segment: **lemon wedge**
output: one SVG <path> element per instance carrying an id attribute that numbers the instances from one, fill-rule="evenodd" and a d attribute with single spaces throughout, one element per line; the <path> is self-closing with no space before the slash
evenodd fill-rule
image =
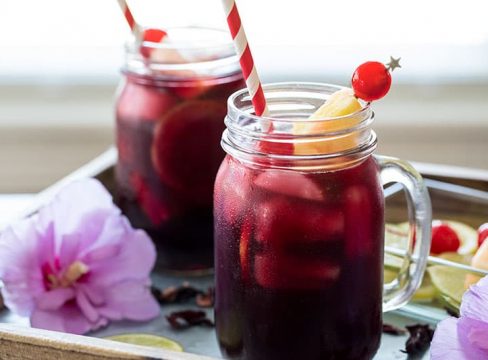
<path id="1" fill-rule="evenodd" d="M 488 270 L 488 241 L 484 241 L 481 245 L 472 259 L 471 264 L 473 267 L 485 270 Z M 466 290 L 470 286 L 478 282 L 481 278 L 481 276 L 470 273 L 466 273 L 465 286 Z"/>
<path id="2" fill-rule="evenodd" d="M 355 96 L 353 90 L 349 88 L 344 88 L 332 94 L 326 102 L 309 117 L 309 120 L 318 120 L 349 115 L 362 109 L 361 105 Z M 327 126 L 327 130 L 340 130 L 347 126 L 354 125 L 354 122 L 333 121 Z"/>
<path id="3" fill-rule="evenodd" d="M 325 132 L 334 132 L 347 129 L 358 124 L 360 120 L 360 117 L 349 116 L 361 110 L 362 106 L 355 96 L 353 90 L 348 88 L 344 88 L 332 94 L 323 105 L 312 114 L 309 118 L 302 122 L 295 123 L 293 129 L 293 133 L 297 135 L 306 135 L 319 134 Z M 294 146 L 294 153 L 298 155 L 304 155 L 321 154 L 337 152 L 352 148 L 357 145 L 357 134 L 353 133 L 326 138 L 322 141 L 309 141 L 297 142 Z M 317 123 L 312 121 L 317 119 Z M 345 116 L 349 117 L 341 118 Z"/>

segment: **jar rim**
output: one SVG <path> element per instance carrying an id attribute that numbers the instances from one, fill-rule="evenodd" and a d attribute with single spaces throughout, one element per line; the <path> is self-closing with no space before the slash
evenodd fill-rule
<path id="1" fill-rule="evenodd" d="M 182 26 L 165 29 L 168 33 L 168 40 L 161 43 L 141 42 L 134 38 L 125 44 L 125 63 L 122 68 L 122 72 L 136 76 L 149 77 L 165 80 L 184 81 L 188 79 L 202 79 L 226 77 L 240 72 L 239 60 L 234 48 L 230 34 L 222 29 L 202 26 Z M 148 52 L 141 53 L 142 48 Z"/>
<path id="2" fill-rule="evenodd" d="M 201 33 L 205 32 L 210 35 L 212 33 L 222 37 L 219 39 L 211 39 L 195 41 L 191 43 L 186 41 L 167 42 L 167 41 L 157 43 L 145 41 L 142 44 L 149 48 L 160 49 L 182 50 L 203 49 L 226 49 L 233 50 L 233 42 L 229 33 L 224 29 L 216 27 L 212 27 L 192 25 L 193 26 L 181 26 L 171 27 L 164 30 L 168 35 L 170 37 L 175 35 L 175 33 L 182 32 L 189 32 L 193 34 L 197 31 Z M 142 46 L 141 42 L 134 38 L 126 42 L 126 50 L 129 46 L 130 50 L 134 46 Z M 143 27 L 142 32 L 148 29 L 153 29 L 155 28 Z M 181 37 L 184 34 L 180 34 Z"/>
<path id="3" fill-rule="evenodd" d="M 238 116 L 242 115 L 250 119 L 257 120 L 277 121 L 287 123 L 297 123 L 297 118 L 281 118 L 263 115 L 264 116 L 258 116 L 251 111 L 246 111 L 239 108 L 235 103 L 238 98 L 242 98 L 242 100 L 251 100 L 249 92 L 246 87 L 232 94 L 228 99 L 227 105 L 228 105 L 229 112 Z M 292 90 L 297 91 L 308 91 L 305 87 L 316 88 L 312 90 L 325 89 L 334 89 L 336 91 L 349 88 L 344 86 L 327 83 L 313 82 L 287 81 L 289 82 L 275 82 L 266 84 L 262 84 L 263 92 L 266 97 L 274 88 L 281 87 L 288 87 Z M 371 106 L 370 102 L 365 102 L 359 99 L 361 103 L 362 107 L 359 111 L 346 115 L 334 117 L 328 117 L 310 120 L 307 120 L 308 123 L 318 123 L 326 121 L 341 120 L 356 116 L 366 116 L 372 112 Z"/>
<path id="4" fill-rule="evenodd" d="M 272 167 L 290 167 L 292 162 L 295 168 L 305 169 L 335 167 L 340 163 L 355 163 L 365 158 L 375 150 L 377 142 L 376 134 L 370 129 L 375 117 L 369 103 L 361 102 L 362 108 L 358 111 L 348 115 L 308 120 L 309 116 L 317 110 L 333 93 L 346 87 L 336 85 L 312 82 L 282 82 L 263 85 L 263 91 L 266 97 L 270 116 L 255 116 L 249 93 L 246 88 L 235 93 L 228 99 L 228 114 L 225 120 L 227 128 L 224 132 L 221 144 L 227 153 L 244 161 L 257 164 L 261 162 Z M 306 127 L 297 131 L 296 124 Z M 288 149 L 291 145 L 295 150 L 290 154 Z M 337 140 L 344 140 L 337 144 Z"/>

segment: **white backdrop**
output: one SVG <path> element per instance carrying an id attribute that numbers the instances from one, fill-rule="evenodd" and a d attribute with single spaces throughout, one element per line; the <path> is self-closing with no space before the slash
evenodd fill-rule
<path id="1" fill-rule="evenodd" d="M 388 1 L 384 0 L 338 0 L 334 1 L 316 0 L 240 0 L 238 4 L 256 62 L 264 80 L 270 79 L 333 80 L 348 76 L 359 63 L 371 59 L 387 61 L 389 54 L 403 57 L 403 70 L 396 75 L 398 81 L 429 82 L 488 79 L 488 28 L 486 20 L 488 0 L 445 1 L 437 0 Z M 116 80 L 122 57 L 122 45 L 129 33 L 115 0 L 0 0 L 0 83 L 25 82 L 62 82 L 111 83 Z M 220 0 L 128 0 L 137 19 L 145 25 L 166 26 L 185 24 L 202 24 L 224 27 L 225 22 Z"/>

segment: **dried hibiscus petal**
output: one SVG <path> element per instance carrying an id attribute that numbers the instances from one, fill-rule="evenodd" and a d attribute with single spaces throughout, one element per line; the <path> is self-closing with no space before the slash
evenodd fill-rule
<path id="1" fill-rule="evenodd" d="M 420 354 L 426 350 L 430 344 L 433 338 L 434 330 L 427 325 L 415 324 L 417 325 L 406 326 L 406 327 L 410 335 L 406 342 L 404 352 L 410 355 Z"/>
<path id="2" fill-rule="evenodd" d="M 214 327 L 213 321 L 209 319 L 204 311 L 186 310 L 185 311 L 173 312 L 169 315 L 165 317 L 173 328 L 178 329 L 183 329 L 194 326 L 199 326 Z"/>
<path id="3" fill-rule="evenodd" d="M 152 292 L 154 296 L 160 304 L 182 303 L 194 298 L 200 294 L 204 294 L 204 292 L 191 286 L 188 282 L 184 282 L 181 286 L 177 287 L 175 286 L 171 286 L 161 290 L 155 287 L 152 287 Z"/>
<path id="4" fill-rule="evenodd" d="M 406 333 L 406 330 L 402 328 L 400 328 L 390 324 L 385 324 L 384 322 L 383 326 L 383 330 L 382 328 L 383 333 L 389 334 L 392 335 L 402 335 Z"/>
<path id="5" fill-rule="evenodd" d="M 214 303 L 214 291 L 215 291 L 213 287 L 208 288 L 208 289 L 206 293 L 202 293 L 197 295 L 196 300 L 196 304 L 200 307 L 208 308 L 213 307 Z"/>

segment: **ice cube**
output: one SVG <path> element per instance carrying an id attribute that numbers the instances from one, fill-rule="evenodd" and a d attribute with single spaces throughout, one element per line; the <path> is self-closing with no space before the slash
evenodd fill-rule
<path id="1" fill-rule="evenodd" d="M 215 188 L 215 194 L 216 202 L 222 207 L 223 215 L 226 221 L 231 224 L 235 224 L 244 214 L 246 209 L 251 206 L 250 194 L 253 174 L 251 169 L 247 168 L 242 164 L 228 157 L 227 157 L 222 164 L 217 177 Z"/>
<path id="2" fill-rule="evenodd" d="M 338 263 L 319 259 L 312 259 L 305 257 L 300 257 L 291 255 L 277 254 L 268 251 L 268 253 L 257 255 L 254 260 L 254 273 L 257 283 L 264 288 L 279 289 L 299 289 L 322 288 L 328 287 L 336 281 L 340 274 L 340 268 Z"/>
<path id="3" fill-rule="evenodd" d="M 255 185 L 259 187 L 273 192 L 304 199 L 318 201 L 322 201 L 324 198 L 323 192 L 316 183 L 305 175 L 297 172 L 277 170 L 268 170 L 263 172 L 256 178 Z"/>
<path id="4" fill-rule="evenodd" d="M 261 247 L 279 249 L 283 251 L 303 252 L 312 251 L 330 246 L 330 242 L 342 239 L 345 229 L 344 213 L 339 209 L 334 207 L 329 208 L 326 203 L 320 204 L 308 201 L 294 201 L 290 198 L 280 196 L 276 196 L 270 200 L 258 204 L 255 208 L 256 227 L 255 232 L 256 240 Z"/>

